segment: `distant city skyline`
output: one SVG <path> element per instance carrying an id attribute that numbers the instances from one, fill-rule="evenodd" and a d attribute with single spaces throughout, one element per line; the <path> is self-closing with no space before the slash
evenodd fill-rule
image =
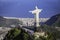
<path id="1" fill-rule="evenodd" d="M 36 4 L 37 5 L 39 9 L 43 9 L 40 15 L 41 18 L 48 18 L 52 17 L 52 16 L 60 13 L 60 0 L 0 0 L 0 16 L 10 17 L 14 17 L 25 18 L 33 18 L 35 16 L 33 14 L 29 13 L 29 10 L 31 10 L 35 9 Z"/>
<path id="2" fill-rule="evenodd" d="M 23 26 L 28 26 L 26 25 L 33 26 L 34 25 L 35 19 L 33 18 L 23 18 L 11 17 L 3 17 L 6 19 L 10 19 L 11 20 L 16 19 L 14 20 L 18 19 L 18 20 L 23 22 Z M 42 22 L 40 23 L 45 23 L 46 21 L 50 19 L 51 18 L 39 18 L 39 23 Z M 13 22 L 13 21 L 12 20 L 12 22 Z"/>

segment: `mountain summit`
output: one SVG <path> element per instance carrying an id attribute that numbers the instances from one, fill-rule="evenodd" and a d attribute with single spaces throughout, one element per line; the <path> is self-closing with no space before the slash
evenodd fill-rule
<path id="1" fill-rule="evenodd" d="M 44 23 L 51 26 L 53 25 L 58 26 L 60 23 L 60 14 L 58 14 L 53 16 L 46 22 Z"/>

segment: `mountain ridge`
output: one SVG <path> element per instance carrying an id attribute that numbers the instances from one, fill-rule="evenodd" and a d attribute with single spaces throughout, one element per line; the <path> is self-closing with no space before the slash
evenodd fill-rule
<path id="1" fill-rule="evenodd" d="M 53 24 L 58 22 L 59 20 L 60 22 L 60 14 L 58 14 L 53 16 L 46 22 L 44 23 L 48 25 L 50 26 L 53 25 Z"/>

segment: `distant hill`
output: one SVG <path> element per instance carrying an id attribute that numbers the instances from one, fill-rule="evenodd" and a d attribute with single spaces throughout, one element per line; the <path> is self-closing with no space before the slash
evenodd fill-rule
<path id="1" fill-rule="evenodd" d="M 0 17 L 0 26 L 4 26 L 6 21 L 6 19 L 1 16 Z"/>
<path id="2" fill-rule="evenodd" d="M 53 26 L 57 26 L 60 27 L 60 14 L 57 20 L 53 25 Z"/>
<path id="3" fill-rule="evenodd" d="M 14 26 L 16 27 L 20 24 L 22 24 L 22 21 L 20 21 L 17 19 L 6 19 L 6 26 Z"/>
<path id="4" fill-rule="evenodd" d="M 59 23 L 60 25 L 60 14 L 58 14 L 53 16 L 46 22 L 44 23 L 50 26 L 54 25 L 57 26 L 58 26 Z"/>
<path id="5" fill-rule="evenodd" d="M 6 27 L 14 26 L 18 26 L 18 24 L 22 24 L 22 21 L 21 21 L 17 19 L 7 19 L 1 16 L 0 17 L 0 28 L 2 26 L 3 27 L 7 26 Z"/>

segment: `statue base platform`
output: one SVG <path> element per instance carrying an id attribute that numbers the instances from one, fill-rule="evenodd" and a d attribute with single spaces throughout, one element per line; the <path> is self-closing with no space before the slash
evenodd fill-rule
<path id="1" fill-rule="evenodd" d="M 39 37 L 43 37 L 47 38 L 49 36 L 45 34 L 47 33 L 43 32 L 35 32 L 34 35 L 35 39 L 34 37 L 35 40 L 39 39 Z"/>
<path id="2" fill-rule="evenodd" d="M 35 39 L 37 39 L 42 36 L 45 37 L 49 36 L 45 33 L 47 32 L 45 32 L 39 27 L 35 27 L 35 31 L 33 35 L 35 36 Z"/>

